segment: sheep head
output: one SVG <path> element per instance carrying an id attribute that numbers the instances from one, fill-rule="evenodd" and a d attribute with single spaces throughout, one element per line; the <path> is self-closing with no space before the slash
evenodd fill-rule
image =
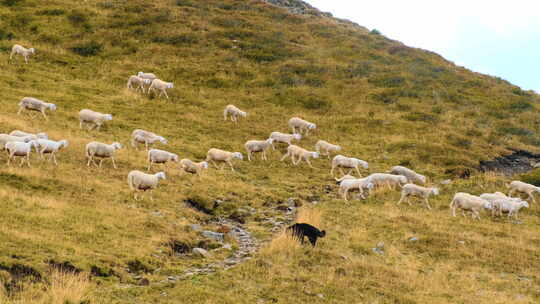
<path id="1" fill-rule="evenodd" d="M 60 142 L 59 140 L 60 148 L 67 148 L 69 144 L 70 143 L 66 140 L 61 140 Z"/>
<path id="2" fill-rule="evenodd" d="M 232 155 L 232 157 L 240 160 L 243 160 L 243 156 L 242 153 L 238 152 L 234 152 Z"/>
<path id="3" fill-rule="evenodd" d="M 111 121 L 113 118 L 112 114 L 106 114 L 103 116 L 105 121 Z"/>
<path id="4" fill-rule="evenodd" d="M 179 160 L 179 158 L 177 154 L 172 154 L 171 161 L 176 162 L 180 161 Z"/>
<path id="5" fill-rule="evenodd" d="M 137 75 L 139 77 L 143 76 L 145 74 L 142 72 L 138 72 Z"/>
<path id="6" fill-rule="evenodd" d="M 268 138 L 266 141 L 266 143 L 271 145 L 272 144 L 273 144 L 275 140 L 272 138 Z"/>
<path id="7" fill-rule="evenodd" d="M 364 188 L 371 190 L 372 189 L 375 187 L 374 183 L 370 182 L 366 183 L 368 184 L 365 184 Z"/>
<path id="8" fill-rule="evenodd" d="M 110 145 L 114 148 L 113 149 L 117 150 L 122 148 L 122 145 L 118 142 L 114 142 Z"/>
<path id="9" fill-rule="evenodd" d="M 204 161 L 200 163 L 201 167 L 204 169 L 208 169 L 208 162 Z"/>
<path id="10" fill-rule="evenodd" d="M 164 137 L 160 136 L 159 135 L 158 139 L 161 143 L 166 144 L 168 144 L 168 142 Z"/>
<path id="11" fill-rule="evenodd" d="M 298 141 L 300 141 L 302 137 L 302 135 L 300 134 L 293 134 L 293 138 Z"/>
<path id="12" fill-rule="evenodd" d="M 166 180 L 166 176 L 165 172 L 159 172 L 155 174 L 155 175 L 159 181 L 161 179 Z"/>
<path id="13" fill-rule="evenodd" d="M 247 116 L 247 112 L 243 111 L 241 111 L 239 112 L 240 116 L 245 117 Z"/>
<path id="14" fill-rule="evenodd" d="M 46 106 L 49 110 L 54 111 L 55 111 L 57 107 L 56 106 L 56 105 L 51 103 L 47 103 Z"/>
<path id="15" fill-rule="evenodd" d="M 431 193 L 434 195 L 439 195 L 440 192 L 438 188 L 431 188 Z"/>
<path id="16" fill-rule="evenodd" d="M 487 201 L 485 203 L 484 201 L 483 208 L 485 209 L 492 210 L 493 208 L 493 204 Z"/>
<path id="17" fill-rule="evenodd" d="M 319 152 L 311 152 L 313 158 L 319 158 L 320 156 Z"/>
<path id="18" fill-rule="evenodd" d="M 168 82 L 170 83 L 166 83 L 166 87 L 167 89 L 171 89 L 175 87 L 174 86 L 172 82 Z"/>
<path id="19" fill-rule="evenodd" d="M 28 49 L 31 54 L 35 54 L 35 48 L 30 48 Z"/>
<path id="20" fill-rule="evenodd" d="M 369 167 L 368 163 L 365 161 L 355 158 L 354 159 L 356 162 L 356 164 L 362 166 L 364 169 L 368 169 Z"/>
<path id="21" fill-rule="evenodd" d="M 308 129 L 312 130 L 316 129 L 316 124 L 311 123 L 308 125 Z"/>

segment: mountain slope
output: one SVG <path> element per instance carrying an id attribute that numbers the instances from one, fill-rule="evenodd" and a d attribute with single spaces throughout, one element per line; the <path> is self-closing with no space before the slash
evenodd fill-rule
<path id="1" fill-rule="evenodd" d="M 52 139 L 69 139 L 70 146 L 59 154 L 59 167 L 32 158 L 33 168 L 1 167 L 0 190 L 4 203 L 0 248 L 0 278 L 10 299 L 16 299 L 19 287 L 37 273 L 46 286 L 51 265 L 66 263 L 92 275 L 92 303 L 177 303 L 179 299 L 207 303 L 300 302 L 472 302 L 493 302 L 494 294 L 502 302 L 513 301 L 518 294 L 525 301 L 538 301 L 538 275 L 534 270 L 538 260 L 538 206 L 524 212 L 522 225 L 503 220 L 475 222 L 468 219 L 448 217 L 448 203 L 456 190 L 477 193 L 504 189 L 505 178 L 475 171 L 479 162 L 508 152 L 510 147 L 539 153 L 538 96 L 499 79 L 465 70 L 431 52 L 410 48 L 358 26 L 316 14 L 296 15 L 264 2 L 221 0 L 91 1 L 74 3 L 70 1 L 4 0 L 0 6 L 1 85 L 2 133 L 17 129 L 48 132 Z M 318 138 L 343 145 L 343 154 L 368 160 L 371 172 L 383 172 L 400 163 L 427 175 L 434 182 L 449 178 L 455 181 L 443 187 L 432 212 L 392 204 L 400 197 L 396 191 L 380 191 L 365 201 L 346 205 L 337 196 L 328 160 L 315 160 L 313 169 L 277 161 L 284 149 L 271 153 L 272 162 L 236 162 L 237 172 L 209 170 L 201 181 L 172 169 L 155 194 L 155 200 L 133 201 L 125 179 L 129 170 L 145 168 L 146 153 L 129 147 L 130 132 L 137 128 L 151 130 L 167 138 L 170 144 L 156 146 L 176 152 L 183 158 L 202 159 L 211 147 L 243 152 L 246 139 L 264 139 L 273 131 L 288 131 L 287 120 L 294 115 L 315 122 L 319 128 L 299 145 L 312 148 Z M 329 233 L 317 249 L 279 247 L 280 239 L 238 268 L 174 283 L 158 283 L 204 261 L 191 256 L 175 254 L 174 245 L 217 247 L 188 227 L 201 222 L 206 229 L 218 229 L 208 221 L 213 217 L 188 208 L 184 201 L 198 202 L 218 216 L 246 219 L 246 226 L 262 239 L 272 238 L 266 218 L 283 219 L 282 207 L 290 196 L 298 199 Z M 169 100 L 145 96 L 125 89 L 127 78 L 138 71 L 153 72 L 164 80 L 175 82 Z M 118 153 L 118 171 L 105 162 L 103 169 L 85 167 L 84 146 L 90 141 L 120 141 L 127 147 Z M 17 116 L 18 102 L 23 96 L 32 96 L 57 104 L 58 108 L 47 122 L 40 117 Z M 77 112 L 85 107 L 115 116 L 100 132 L 79 130 Z M 13 63 L 7 60 L 13 43 L 36 47 L 37 54 L 27 66 L 19 56 Z M 222 109 L 231 102 L 250 114 L 237 125 L 222 120 Z M 384 240 L 386 255 L 376 255 L 371 248 Z M 219 249 L 210 260 L 220 260 L 230 254 Z M 148 278 L 152 285 L 140 288 L 140 276 Z M 258 212 L 250 216 L 245 207 L 255 208 Z M 471 180 L 457 178 L 472 171 Z M 420 236 L 417 243 L 406 241 L 411 236 Z"/>

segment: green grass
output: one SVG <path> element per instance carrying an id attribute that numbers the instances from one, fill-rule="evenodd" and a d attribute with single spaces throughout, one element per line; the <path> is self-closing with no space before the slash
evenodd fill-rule
<path id="1" fill-rule="evenodd" d="M 4 205 L 0 218 L 0 278 L 11 302 L 26 291 L 52 289 L 49 261 L 68 262 L 84 272 L 92 273 L 90 303 L 258 303 L 328 302 L 435 303 L 538 302 L 539 267 L 538 205 L 524 211 L 522 224 L 484 218 L 481 222 L 449 216 L 448 204 L 455 191 L 479 193 L 504 189 L 505 178 L 477 173 L 478 162 L 507 152 L 509 147 L 539 153 L 538 95 L 520 89 L 503 80 L 469 71 L 427 51 L 410 48 L 358 26 L 324 18 L 292 15 L 263 3 L 226 0 L 194 0 L 120 1 L 13 0 L 0 2 L 1 100 L 2 130 L 46 131 L 52 139 L 68 139 L 71 145 L 58 155 L 59 167 L 32 158 L 32 169 L 3 166 L 0 170 L 0 196 Z M 337 195 L 328 160 L 315 160 L 315 169 L 277 161 L 283 151 L 270 153 L 271 162 L 236 162 L 237 173 L 209 169 L 201 181 L 172 169 L 155 194 L 155 200 L 134 201 L 125 181 L 129 170 L 145 168 L 145 152 L 128 148 L 118 151 L 118 171 L 106 162 L 103 169 L 85 167 L 84 147 L 89 141 L 120 142 L 127 146 L 132 129 L 149 129 L 169 139 L 169 146 L 156 146 L 176 152 L 183 158 L 202 159 L 211 147 L 243 152 L 245 140 L 266 138 L 273 131 L 288 131 L 287 120 L 296 115 L 317 123 L 318 129 L 299 144 L 311 149 L 318 138 L 342 145 L 344 153 L 370 162 L 370 172 L 383 172 L 398 164 L 408 165 L 436 182 L 450 177 L 455 183 L 443 187 L 441 196 L 433 199 L 434 211 L 428 212 L 420 206 L 394 206 L 400 195 L 395 191 L 378 192 L 367 200 L 346 205 Z M 204 239 L 189 229 L 189 224 L 207 221 L 209 217 L 186 207 L 184 200 L 194 199 L 209 207 L 217 199 L 224 201 L 213 212 L 226 218 L 247 205 L 258 209 L 257 215 L 247 217 L 247 226 L 263 239 L 273 238 L 260 219 L 283 214 L 269 207 L 295 196 L 307 206 L 315 200 L 321 226 L 329 232 L 316 249 L 294 247 L 289 250 L 267 249 L 236 269 L 174 283 L 158 283 L 194 265 L 205 264 L 204 260 L 172 254 L 171 245 L 178 241 L 194 246 Z M 168 101 L 126 90 L 126 79 L 139 71 L 154 72 L 163 80 L 175 82 Z M 20 98 L 30 95 L 57 104 L 58 110 L 50 114 L 50 121 L 16 114 Z M 115 116 L 100 132 L 79 130 L 77 112 L 85 107 Z M 21 57 L 9 63 L 9 50 L 14 43 L 36 48 L 37 55 L 26 66 Z M 223 121 L 222 110 L 231 102 L 250 114 L 237 125 Z M 39 283 L 14 273 L 19 264 L 32 268 L 44 278 Z M 154 282 L 151 286 L 138 286 L 128 267 Z M 380 257 L 370 250 L 380 241 L 385 241 L 386 256 Z M 472 170 L 473 178 L 465 181 L 455 178 L 464 170 Z M 22 291 L 10 291 L 9 285 L 31 281 Z M 213 259 L 226 258 L 226 252 L 218 252 Z M 410 236 L 419 236 L 419 242 L 407 242 Z"/>

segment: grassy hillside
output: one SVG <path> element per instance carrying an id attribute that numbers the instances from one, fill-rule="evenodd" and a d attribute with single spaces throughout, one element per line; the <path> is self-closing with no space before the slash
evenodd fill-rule
<path id="1" fill-rule="evenodd" d="M 75 1 L 1 0 L 0 5 L 0 69 L 2 134 L 16 129 L 47 132 L 52 139 L 68 139 L 71 145 L 58 155 L 59 167 L 32 158 L 32 168 L 0 167 L 0 195 L 4 204 L 0 217 L 0 279 L 4 287 L 4 302 L 60 303 L 71 296 L 75 304 L 85 297 L 90 303 L 384 303 L 534 303 L 540 300 L 538 205 L 524 211 L 520 222 L 449 217 L 448 203 L 456 190 L 477 193 L 504 189 L 505 177 L 477 172 L 478 162 L 506 153 L 510 147 L 540 153 L 539 97 L 502 80 L 465 70 L 428 51 L 410 48 L 360 27 L 328 18 L 287 14 L 285 10 L 257 1 L 210 0 L 153 0 Z M 155 200 L 134 201 L 125 181 L 129 170 L 145 168 L 145 152 L 126 147 L 118 152 L 118 171 L 107 162 L 102 169 L 85 167 L 84 146 L 90 141 L 120 141 L 127 147 L 132 129 L 149 129 L 169 139 L 169 146 L 156 145 L 179 154 L 183 158 L 202 159 L 211 147 L 243 152 L 245 140 L 266 138 L 272 131 L 287 131 L 287 120 L 296 115 L 317 123 L 318 129 L 299 144 L 310 149 L 319 138 L 342 145 L 344 154 L 368 160 L 371 172 L 381 172 L 401 163 L 427 175 L 434 184 L 449 177 L 454 183 L 441 186 L 442 195 L 432 200 L 434 211 L 424 210 L 420 205 L 395 207 L 398 191 L 379 190 L 367 200 L 345 204 L 337 196 L 327 159 L 315 160 L 313 169 L 277 161 L 284 149 L 271 153 L 271 161 L 236 162 L 237 173 L 209 169 L 201 180 L 172 169 L 155 194 Z M 329 232 L 316 249 L 304 248 L 278 237 L 249 261 L 236 268 L 167 284 L 167 277 L 182 274 L 186 268 L 207 263 L 199 258 L 174 253 L 171 244 L 180 242 L 212 249 L 217 246 L 189 228 L 195 222 L 215 231 L 208 221 L 211 217 L 186 206 L 184 200 L 195 201 L 223 217 L 244 218 L 247 227 L 263 240 L 273 238 L 265 217 L 283 218 L 283 212 L 274 208 L 295 197 L 303 204 L 301 215 Z M 127 77 L 140 71 L 154 72 L 163 80 L 175 82 L 168 101 L 126 90 Z M 47 122 L 40 116 L 16 115 L 20 98 L 30 95 L 58 105 Z M 100 132 L 79 129 L 77 112 L 85 107 L 115 116 Z M 9 51 L 14 43 L 35 47 L 38 53 L 26 66 L 21 56 L 9 63 Z M 237 125 L 222 120 L 222 109 L 231 102 L 250 114 Z M 84 274 L 67 280 L 51 269 L 75 268 Z M 230 253 L 217 249 L 210 260 L 221 260 Z M 384 256 L 371 251 L 380 242 L 384 242 Z M 141 278 L 148 278 L 150 286 L 138 286 Z M 466 171 L 472 172 L 471 179 L 458 179 Z M 245 212 L 246 206 L 257 209 L 252 215 Z"/>

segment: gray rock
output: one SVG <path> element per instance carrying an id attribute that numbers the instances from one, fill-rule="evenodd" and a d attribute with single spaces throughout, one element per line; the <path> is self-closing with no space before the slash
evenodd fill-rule
<path id="1" fill-rule="evenodd" d="M 228 250 L 232 250 L 232 245 L 228 243 L 227 243 L 223 245 L 222 248 Z"/>
<path id="2" fill-rule="evenodd" d="M 442 181 L 441 180 L 440 184 L 445 185 L 451 184 L 453 182 L 449 179 L 447 179 Z"/>
<path id="3" fill-rule="evenodd" d="M 413 242 L 417 241 L 420 239 L 417 237 L 412 237 L 408 239 L 410 240 L 408 241 Z"/>
<path id="4" fill-rule="evenodd" d="M 197 231 L 203 230 L 202 229 L 201 225 L 195 224 L 193 224 L 190 226 L 192 230 Z"/>
<path id="5" fill-rule="evenodd" d="M 380 241 L 382 242 L 378 242 L 376 246 L 377 248 L 382 249 L 383 249 L 385 244 L 383 243 L 385 242 Z"/>
<path id="6" fill-rule="evenodd" d="M 224 238 L 224 234 L 222 233 L 215 232 L 211 231 L 202 231 L 202 233 L 201 233 L 204 237 L 213 239 L 220 242 L 223 242 Z"/>
<path id="7" fill-rule="evenodd" d="M 384 255 L 384 251 L 381 249 L 377 247 L 378 248 L 372 248 L 372 251 L 377 254 L 380 255 Z"/>
<path id="8" fill-rule="evenodd" d="M 198 256 L 207 258 L 211 257 L 211 254 L 206 250 L 202 248 L 193 248 L 192 252 L 196 255 Z"/>
<path id="9" fill-rule="evenodd" d="M 151 215 L 158 217 L 163 217 L 164 215 L 159 211 L 153 211 L 155 212 L 151 212 Z"/>

